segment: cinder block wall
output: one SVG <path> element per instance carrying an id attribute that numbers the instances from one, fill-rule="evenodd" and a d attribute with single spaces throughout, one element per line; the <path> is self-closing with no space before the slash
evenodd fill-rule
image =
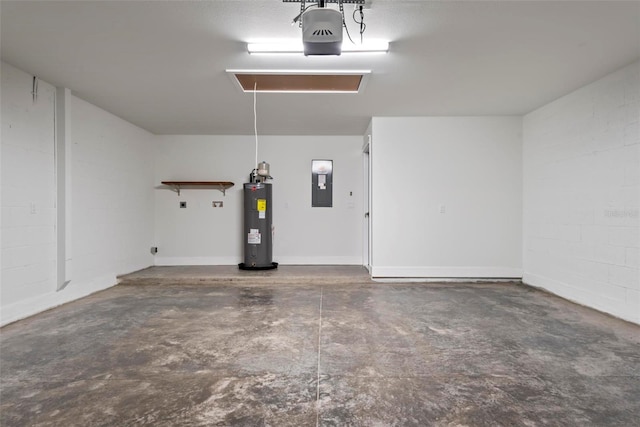
<path id="1" fill-rule="evenodd" d="M 55 202 L 56 194 L 54 160 L 54 105 L 55 87 L 45 82 L 39 81 L 37 95 L 33 95 L 33 77 L 3 62 L 1 68 L 1 86 L 2 90 L 1 105 L 2 124 L 1 145 L 1 200 L 2 216 L 0 224 L 2 250 L 0 300 L 4 311 L 5 307 L 38 294 L 56 291 L 56 248 L 55 225 L 56 221 Z"/>
<path id="2" fill-rule="evenodd" d="M 69 139 L 70 151 L 64 154 L 70 172 L 66 197 L 71 199 L 70 209 L 58 210 L 56 206 L 58 191 L 56 179 L 56 156 L 63 153 L 55 153 L 55 87 L 43 81 L 38 83 L 38 97 L 33 97 L 33 76 L 6 63 L 1 62 L 1 90 L 2 134 L 0 150 L 2 161 L 0 186 L 1 196 L 0 325 L 11 322 L 117 284 L 116 276 L 153 265 L 153 258 L 149 251 L 153 239 L 154 217 L 153 182 L 153 135 L 99 108 L 73 96 L 65 115 L 70 118 Z M 61 242 L 56 230 L 56 220 L 60 214 L 68 218 L 67 236 Z M 66 287 L 58 289 L 57 263 L 66 264 Z M 67 247 L 65 257 L 57 251 L 59 242 Z"/>
<path id="3" fill-rule="evenodd" d="M 636 62 L 553 102 L 525 116 L 523 123 L 524 204 L 523 239 L 524 282 L 550 290 L 561 296 L 635 322 L 640 322 L 640 276 L 639 271 L 640 251 L 639 220 L 640 178 L 640 62 Z"/>

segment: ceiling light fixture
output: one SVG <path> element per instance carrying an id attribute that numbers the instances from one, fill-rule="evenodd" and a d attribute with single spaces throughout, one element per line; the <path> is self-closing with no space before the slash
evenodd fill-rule
<path id="1" fill-rule="evenodd" d="M 302 41 L 283 41 L 281 42 L 264 42 L 248 43 L 247 47 L 249 54 L 301 54 L 305 51 Z M 361 44 L 343 43 L 342 48 L 342 54 L 381 54 L 389 52 L 389 42 L 380 40 L 368 40 Z"/>

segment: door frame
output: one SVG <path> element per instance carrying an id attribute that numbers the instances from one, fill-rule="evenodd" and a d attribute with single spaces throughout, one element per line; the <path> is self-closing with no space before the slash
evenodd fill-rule
<path id="1" fill-rule="evenodd" d="M 363 210 L 362 215 L 363 213 L 363 265 L 371 274 L 372 256 L 372 235 L 371 231 L 372 217 L 371 208 L 372 204 L 371 167 L 371 135 L 369 134 L 364 136 L 364 143 L 362 148 L 363 158 L 363 193 L 364 197 Z"/>

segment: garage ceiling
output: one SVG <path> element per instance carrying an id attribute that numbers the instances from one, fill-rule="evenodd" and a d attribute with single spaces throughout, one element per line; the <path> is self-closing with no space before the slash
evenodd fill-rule
<path id="1" fill-rule="evenodd" d="M 522 115 L 640 58 L 640 1 L 434 1 L 372 0 L 365 14 L 365 38 L 390 40 L 390 53 L 381 55 L 343 55 L 339 57 L 270 56 L 248 55 L 245 43 L 265 39 L 300 39 L 301 29 L 289 24 L 299 11 L 299 4 L 270 0 L 221 0 L 209 1 L 1 1 L 1 59 L 55 85 L 70 88 L 75 95 L 156 134 L 253 134 L 253 95 L 242 91 L 227 75 L 226 69 L 270 70 L 275 69 L 300 70 L 372 70 L 365 89 L 357 94 L 258 93 L 258 133 L 281 135 L 362 135 L 372 116 Z M 354 6 L 345 6 L 350 33 L 357 34 L 357 26 L 350 17 Z"/>

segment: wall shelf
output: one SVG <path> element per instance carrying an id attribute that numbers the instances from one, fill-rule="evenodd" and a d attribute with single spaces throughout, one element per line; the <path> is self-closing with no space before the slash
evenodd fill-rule
<path id="1" fill-rule="evenodd" d="M 162 181 L 162 184 L 169 186 L 174 191 L 179 195 L 182 188 L 212 188 L 220 190 L 225 196 L 226 189 L 230 188 L 235 185 L 233 182 L 223 181 Z"/>

